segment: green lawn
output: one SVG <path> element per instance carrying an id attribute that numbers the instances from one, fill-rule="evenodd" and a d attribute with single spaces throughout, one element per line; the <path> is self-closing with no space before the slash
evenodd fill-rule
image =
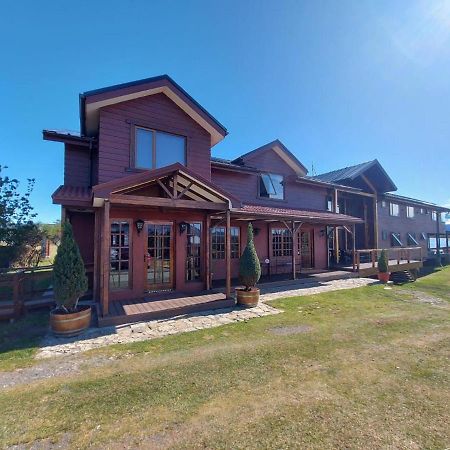
<path id="1" fill-rule="evenodd" d="M 43 439 L 42 446 L 54 443 L 71 448 L 354 448 L 431 448 L 442 449 L 450 447 L 450 423 L 448 406 L 450 402 L 449 357 L 450 339 L 450 268 L 446 268 L 414 283 L 388 290 L 379 285 L 306 297 L 284 299 L 271 303 L 285 311 L 281 314 L 196 332 L 132 344 L 107 347 L 89 353 L 85 371 L 65 378 L 55 378 L 4 390 L 0 396 L 0 447 Z M 99 367 L 88 363 L 100 357 L 114 357 L 106 366 Z"/>

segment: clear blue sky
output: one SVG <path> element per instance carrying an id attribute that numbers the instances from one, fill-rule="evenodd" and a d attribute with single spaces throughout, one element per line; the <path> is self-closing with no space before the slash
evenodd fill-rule
<path id="1" fill-rule="evenodd" d="M 313 163 L 317 173 L 378 158 L 399 188 L 398 193 L 450 205 L 450 2 L 445 0 L 403 1 L 210 1 L 41 1 L 5 2 L 0 19 L 1 58 L 0 63 L 0 164 L 10 165 L 10 173 L 21 178 L 36 177 L 36 188 L 32 198 L 40 220 L 49 221 L 59 217 L 59 208 L 51 204 L 50 195 L 63 180 L 63 144 L 42 141 L 42 128 L 79 129 L 78 94 L 83 91 L 165 73 L 171 76 L 229 129 L 229 137 L 212 149 L 215 156 L 233 157 L 279 137 L 309 169 Z"/>

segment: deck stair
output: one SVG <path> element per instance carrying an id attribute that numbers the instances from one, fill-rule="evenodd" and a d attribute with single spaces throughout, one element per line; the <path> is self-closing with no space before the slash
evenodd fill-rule
<path id="1" fill-rule="evenodd" d="M 394 284 L 402 284 L 415 281 L 415 277 L 411 271 L 409 270 L 405 270 L 401 271 L 398 271 L 391 274 L 390 279 L 390 280 L 394 282 Z"/>

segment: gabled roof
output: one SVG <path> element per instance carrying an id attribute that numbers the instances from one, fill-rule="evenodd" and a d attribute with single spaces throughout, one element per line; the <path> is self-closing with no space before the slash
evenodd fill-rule
<path id="1" fill-rule="evenodd" d="M 81 135 L 91 136 L 96 134 L 98 129 L 99 109 L 105 106 L 160 93 L 164 93 L 168 97 L 182 109 L 211 135 L 211 145 L 214 145 L 223 139 L 227 134 L 226 128 L 216 119 L 167 74 L 159 76 L 148 78 L 89 91 L 80 94 L 80 119 Z"/>
<path id="2" fill-rule="evenodd" d="M 379 192 L 385 192 L 398 190 L 392 179 L 388 175 L 377 159 L 352 166 L 317 175 L 309 178 L 331 183 L 344 183 L 347 181 L 352 181 L 359 177 L 366 174 L 370 170 L 378 172 L 383 179 L 381 183 L 379 183 Z"/>
<path id="3" fill-rule="evenodd" d="M 94 206 L 101 203 L 101 199 L 108 198 L 111 194 L 127 192 L 131 189 L 139 188 L 140 186 L 144 186 L 150 182 L 177 172 L 185 178 L 198 184 L 208 191 L 213 193 L 228 203 L 232 206 L 240 206 L 241 202 L 231 194 L 179 163 L 174 164 L 158 169 L 147 170 L 125 177 L 120 178 L 96 185 L 92 189 L 94 196 Z"/>
<path id="4" fill-rule="evenodd" d="M 289 151 L 285 145 L 278 139 L 275 140 L 242 155 L 230 162 L 237 164 L 241 164 L 245 162 L 256 154 L 264 152 L 268 150 L 273 150 L 280 157 L 295 171 L 297 175 L 301 176 L 305 176 L 308 172 L 307 168 L 297 159 L 293 153 Z"/>

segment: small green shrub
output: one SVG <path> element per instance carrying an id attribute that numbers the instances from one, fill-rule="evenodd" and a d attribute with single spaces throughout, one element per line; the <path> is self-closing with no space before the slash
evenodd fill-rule
<path id="1" fill-rule="evenodd" d="M 386 250 L 383 249 L 380 254 L 379 258 L 378 259 L 378 271 L 381 273 L 387 273 L 389 269 L 389 265 L 388 256 Z"/>
<path id="2" fill-rule="evenodd" d="M 54 263 L 54 272 L 53 270 L 55 300 L 59 308 L 67 312 L 71 312 L 76 310 L 79 297 L 85 293 L 88 287 L 84 264 L 80 254 L 79 248 L 73 237 L 73 232 L 70 223 L 66 222 L 63 225 L 61 244 L 58 248 Z"/>
<path id="3" fill-rule="evenodd" d="M 261 269 L 259 259 L 255 247 L 253 240 L 253 228 L 250 222 L 248 226 L 247 239 L 247 244 L 240 258 L 239 265 L 239 278 L 240 282 L 244 285 L 247 291 L 254 287 L 259 280 L 261 275 Z"/>

